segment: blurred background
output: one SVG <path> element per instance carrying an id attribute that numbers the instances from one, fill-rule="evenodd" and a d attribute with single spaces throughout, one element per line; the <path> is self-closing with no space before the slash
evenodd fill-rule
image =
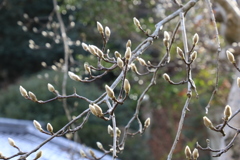
<path id="1" fill-rule="evenodd" d="M 60 26 L 53 8 L 53 2 L 48 0 L 37 1 L 33 0 L 1 0 L 0 5 L 0 107 L 0 116 L 14 119 L 37 120 L 46 123 L 51 123 L 56 131 L 68 122 L 61 100 L 43 104 L 37 104 L 22 97 L 19 92 L 19 85 L 23 86 L 27 90 L 32 91 L 39 99 L 46 100 L 55 96 L 47 90 L 47 84 L 51 83 L 61 93 L 63 75 L 62 68 L 64 64 L 64 49 L 60 31 Z M 81 43 L 92 44 L 101 48 L 103 44 L 101 37 L 97 30 L 96 24 L 97 20 L 104 26 L 108 26 L 111 30 L 111 36 L 106 48 L 110 50 L 110 55 L 114 57 L 114 52 L 118 51 L 124 55 L 126 42 L 130 39 L 132 43 L 132 50 L 142 42 L 146 37 L 133 23 L 133 17 L 137 17 L 140 21 L 144 30 L 150 33 L 156 29 L 154 25 L 179 8 L 176 4 L 168 0 L 151 0 L 147 1 L 135 0 L 62 0 L 58 1 L 62 18 L 66 28 L 67 40 L 69 48 L 69 70 L 83 76 L 87 76 L 82 65 L 86 62 L 92 65 L 96 65 L 97 59 L 82 49 Z M 183 80 L 186 74 L 185 65 L 176 53 L 176 46 L 183 48 L 181 31 L 177 31 L 176 40 L 171 50 L 171 62 L 159 71 L 157 83 L 146 95 L 141 107 L 140 117 L 142 121 L 151 116 L 151 125 L 145 134 L 128 138 L 124 152 L 119 154 L 120 159 L 129 160 L 133 159 L 144 160 L 161 160 L 166 158 L 173 142 L 181 113 L 182 108 L 185 102 L 187 89 L 186 85 L 172 86 L 165 82 L 162 77 L 162 73 L 168 73 L 175 82 Z M 187 115 L 182 135 L 174 155 L 174 159 L 184 159 L 184 149 L 187 144 L 193 149 L 197 141 L 205 144 L 208 134 L 206 129 L 202 122 L 202 118 L 205 112 L 205 108 L 209 100 L 215 85 L 216 71 L 216 48 L 214 26 L 204 3 L 200 1 L 186 16 L 186 29 L 190 47 L 192 43 L 192 37 L 197 32 L 201 40 L 195 48 L 198 52 L 198 58 L 193 65 L 193 77 L 197 87 L 199 95 L 198 100 L 195 94 L 190 106 L 190 111 Z M 132 88 L 127 102 L 117 108 L 116 113 L 119 128 L 122 130 L 134 113 L 137 99 L 151 79 L 151 75 L 138 76 L 132 72 L 128 75 Z M 107 134 L 107 125 L 111 123 L 100 120 L 91 115 L 86 125 L 78 133 L 80 143 L 96 148 L 96 142 L 100 141 L 107 148 L 113 139 Z M 93 100 L 104 92 L 104 85 L 113 82 L 120 72 L 120 69 L 116 69 L 100 79 L 92 83 L 78 83 L 67 78 L 66 94 L 72 94 L 76 88 L 77 93 Z M 232 81 L 232 70 L 229 64 L 223 60 L 221 60 L 218 98 L 214 99 L 211 104 L 213 109 L 219 107 L 224 108 Z M 163 44 L 163 32 L 161 32 L 158 39 L 141 57 L 155 65 L 165 53 L 165 48 Z M 72 117 L 76 116 L 88 107 L 87 103 L 78 99 L 67 99 L 67 106 Z M 164 25 L 162 30 L 171 33 L 180 19 L 176 18 Z M 217 4 L 215 12 L 219 21 L 218 25 L 219 29 L 223 23 L 222 19 L 229 14 L 220 14 Z M 221 46 L 232 45 L 234 41 L 226 40 L 223 33 L 221 37 Z M 200 160 L 210 159 L 210 153 L 200 151 Z M 137 132 L 138 127 L 137 121 L 130 129 Z M 145 72 L 144 68 L 136 62 L 139 72 Z"/>

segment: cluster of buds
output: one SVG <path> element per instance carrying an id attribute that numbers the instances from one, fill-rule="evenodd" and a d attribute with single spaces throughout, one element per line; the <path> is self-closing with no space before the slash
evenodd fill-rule
<path id="1" fill-rule="evenodd" d="M 198 160 L 196 159 L 200 156 L 199 155 L 198 149 L 195 148 L 192 153 L 188 145 L 187 147 L 186 145 L 185 149 L 185 155 L 187 160 Z"/>
<path id="2" fill-rule="evenodd" d="M 97 29 L 99 33 L 103 36 L 104 36 L 104 29 L 101 23 L 99 22 L 97 22 Z M 105 28 L 105 32 L 106 40 L 107 42 L 110 37 L 111 33 L 111 32 L 109 27 L 107 25 Z"/>
<path id="3" fill-rule="evenodd" d="M 21 86 L 19 88 L 21 95 L 27 99 L 29 99 L 33 101 L 33 102 L 37 102 L 38 100 L 35 94 L 34 93 L 30 91 L 27 93 L 26 89 Z"/>
<path id="4" fill-rule="evenodd" d="M 109 124 L 108 127 L 108 133 L 112 138 L 114 134 L 113 129 Z M 121 135 L 121 131 L 117 126 L 116 128 L 116 132 L 118 139 Z"/>
<path id="5" fill-rule="evenodd" d="M 98 117 L 102 118 L 103 117 L 103 113 L 101 108 L 96 104 L 89 104 L 89 108 L 92 114 Z"/>

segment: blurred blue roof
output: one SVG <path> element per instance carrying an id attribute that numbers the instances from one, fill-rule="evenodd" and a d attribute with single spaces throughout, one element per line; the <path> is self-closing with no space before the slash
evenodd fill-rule
<path id="1" fill-rule="evenodd" d="M 20 148 L 22 152 L 29 152 L 40 144 L 44 141 L 49 138 L 49 135 L 44 134 L 38 131 L 33 125 L 32 121 L 12 119 L 6 118 L 0 118 L 0 152 L 4 155 L 2 156 L 8 157 L 18 152 L 16 148 L 12 147 L 8 142 L 8 138 L 12 138 L 15 142 L 16 146 Z M 81 148 L 86 154 L 89 153 L 89 148 L 95 153 L 96 157 L 101 157 L 104 153 L 80 144 L 62 137 L 57 137 L 52 140 L 40 148 L 42 152 L 42 157 L 38 160 L 82 160 L 86 158 L 82 158 L 79 152 Z M 108 160 L 113 159 L 108 155 L 101 159 L 104 160 Z M 31 159 L 35 158 L 36 153 L 34 153 L 26 159 Z M 16 157 L 12 159 L 15 160 L 20 157 Z"/>

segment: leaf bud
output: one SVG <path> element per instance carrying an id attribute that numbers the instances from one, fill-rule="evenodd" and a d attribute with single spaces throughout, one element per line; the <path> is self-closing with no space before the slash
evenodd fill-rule
<path id="1" fill-rule="evenodd" d="M 197 52 L 195 51 L 190 55 L 190 58 L 193 62 L 197 57 Z"/>
<path id="2" fill-rule="evenodd" d="M 111 99 L 115 99 L 115 96 L 113 91 L 112 88 L 111 88 L 107 85 L 105 85 L 105 89 L 107 93 L 107 94 Z"/>
<path id="3" fill-rule="evenodd" d="M 97 22 L 97 28 L 100 34 L 103 34 L 104 32 L 102 24 L 99 22 Z"/>
<path id="4" fill-rule="evenodd" d="M 195 46 L 198 42 L 199 40 L 199 36 L 196 32 L 193 37 L 193 43 Z"/>
<path id="5" fill-rule="evenodd" d="M 124 81 L 124 90 L 127 95 L 130 91 L 131 87 L 129 82 L 126 78 Z"/>
<path id="6" fill-rule="evenodd" d="M 105 28 L 105 34 L 107 38 L 108 40 L 111 34 L 110 28 L 107 26 Z"/>
<path id="7" fill-rule="evenodd" d="M 168 74 L 166 73 L 164 73 L 163 76 L 164 79 L 169 82 L 170 80 L 170 78 Z"/>
<path id="8" fill-rule="evenodd" d="M 228 50 L 226 52 L 228 60 L 232 63 L 235 63 L 236 62 L 235 59 L 234 55 Z"/>
<path id="9" fill-rule="evenodd" d="M 21 85 L 19 89 L 21 94 L 21 95 L 26 98 L 28 97 L 27 91 L 25 89 L 25 87 L 24 89 Z"/>
<path id="10" fill-rule="evenodd" d="M 128 40 L 126 44 L 126 48 L 129 47 L 131 47 L 131 40 Z"/>
<path id="11" fill-rule="evenodd" d="M 121 54 L 117 51 L 114 52 L 116 53 L 114 53 L 116 58 L 121 58 Z"/>
<path id="12" fill-rule="evenodd" d="M 53 128 L 51 124 L 49 123 L 47 123 L 47 130 L 51 133 L 53 133 Z"/>
<path id="13" fill-rule="evenodd" d="M 142 66 L 146 66 L 147 65 L 144 59 L 137 57 L 137 59 Z"/>
<path id="14" fill-rule="evenodd" d="M 136 27 L 141 28 L 141 25 L 139 21 L 135 16 L 133 19 L 135 26 L 138 26 Z"/>
<path id="15" fill-rule="evenodd" d="M 170 40 L 170 36 L 168 32 L 166 31 L 164 31 L 164 40 L 165 38 L 168 42 Z"/>
<path id="16" fill-rule="evenodd" d="M 199 158 L 199 153 L 197 148 L 196 147 L 193 151 L 192 156 L 194 160 L 197 160 L 198 156 Z"/>
<path id="17" fill-rule="evenodd" d="M 70 71 L 68 71 L 68 74 L 71 79 L 77 81 L 81 81 L 80 77 L 77 75 Z"/>
<path id="18" fill-rule="evenodd" d="M 191 151 L 188 145 L 187 147 L 186 145 L 185 150 L 185 155 L 187 159 L 190 159 L 191 157 Z"/>
<path id="19" fill-rule="evenodd" d="M 113 129 L 109 124 L 108 126 L 108 133 L 112 138 L 113 136 Z"/>
<path id="20" fill-rule="evenodd" d="M 151 121 L 150 118 L 147 118 L 144 123 L 144 128 L 148 128 L 150 124 Z"/>
<path id="21" fill-rule="evenodd" d="M 36 129 L 42 132 L 43 130 L 40 123 L 38 121 L 34 120 L 33 123 Z"/>
<path id="22" fill-rule="evenodd" d="M 124 64 L 122 60 L 120 60 L 122 59 L 118 57 L 117 60 L 117 65 L 121 68 L 123 68 Z"/>
<path id="23" fill-rule="evenodd" d="M 131 57 L 131 48 L 129 47 L 127 47 L 125 54 L 126 61 L 127 59 L 128 61 Z"/>
<path id="24" fill-rule="evenodd" d="M 82 157 L 87 158 L 86 154 L 85 153 L 81 148 L 80 150 L 80 154 Z"/>
<path id="25" fill-rule="evenodd" d="M 238 77 L 237 80 L 237 84 L 240 89 L 240 77 Z"/>
<path id="26" fill-rule="evenodd" d="M 54 86 L 49 83 L 48 84 L 48 90 L 51 92 L 55 92 L 56 91 L 54 87 Z"/>
<path id="27" fill-rule="evenodd" d="M 226 105 L 224 112 L 224 120 L 226 121 L 231 117 L 232 113 L 231 107 L 228 105 Z"/>
<path id="28" fill-rule="evenodd" d="M 13 147 L 16 147 L 14 140 L 10 138 L 8 138 L 8 140 L 9 144 Z"/>
<path id="29" fill-rule="evenodd" d="M 38 100 L 36 97 L 36 95 L 30 91 L 28 92 L 29 94 L 29 96 L 32 101 L 37 102 Z"/>
<path id="30" fill-rule="evenodd" d="M 177 47 L 177 54 L 183 59 L 185 59 L 183 51 L 182 52 L 181 48 Z"/>
<path id="31" fill-rule="evenodd" d="M 203 117 L 204 125 L 208 128 L 213 129 L 214 127 L 211 121 L 205 116 Z"/>
<path id="32" fill-rule="evenodd" d="M 39 159 L 42 155 L 42 151 L 38 151 L 35 158 L 33 159 L 35 160 Z"/>
<path id="33" fill-rule="evenodd" d="M 82 42 L 82 47 L 85 51 L 89 51 L 89 49 L 88 45 Z"/>
<path id="34" fill-rule="evenodd" d="M 103 150 L 103 146 L 100 142 L 96 142 L 97 145 L 99 149 Z"/>

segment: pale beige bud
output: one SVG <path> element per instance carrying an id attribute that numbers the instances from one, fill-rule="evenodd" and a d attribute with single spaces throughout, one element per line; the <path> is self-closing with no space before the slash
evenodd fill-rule
<path id="1" fill-rule="evenodd" d="M 51 124 L 49 123 L 47 123 L 47 130 L 52 133 L 53 133 L 53 128 Z"/>
<path id="2" fill-rule="evenodd" d="M 42 131 L 43 130 L 40 123 L 38 121 L 34 120 L 33 123 L 36 129 L 39 129 L 37 130 Z"/>
<path id="3" fill-rule="evenodd" d="M 169 47 L 170 43 L 169 45 L 169 40 L 168 40 L 164 38 L 163 41 L 165 47 L 168 48 L 169 48 Z"/>
<path id="4" fill-rule="evenodd" d="M 108 126 L 108 134 L 111 136 L 113 136 L 113 129 L 109 124 Z"/>
<path id="5" fill-rule="evenodd" d="M 197 57 L 197 52 L 195 51 L 190 55 L 190 58 L 193 62 Z"/>
<path id="6" fill-rule="evenodd" d="M 33 159 L 35 160 L 39 159 L 42 155 L 42 151 L 38 151 L 35 158 Z"/>
<path id="7" fill-rule="evenodd" d="M 83 43 L 82 42 L 82 47 L 85 51 L 89 51 L 89 48 L 87 44 Z"/>
<path id="8" fill-rule="evenodd" d="M 121 60 L 122 59 L 118 57 L 117 60 L 117 65 L 121 68 L 123 68 L 124 64 L 125 63 Z"/>
<path id="9" fill-rule="evenodd" d="M 53 84 L 52 86 L 49 82 L 48 85 L 48 90 L 51 92 L 55 92 L 55 88 L 53 86 Z"/>
<path id="10" fill-rule="evenodd" d="M 187 159 L 190 159 L 191 157 L 191 151 L 188 145 L 187 147 L 186 145 L 185 150 L 185 155 Z"/>
<path id="11" fill-rule="evenodd" d="M 124 81 L 124 90 L 127 95 L 130 91 L 131 87 L 131 86 L 128 80 L 126 78 Z"/>
<path id="12" fill-rule="evenodd" d="M 121 131 L 117 126 L 116 129 L 117 137 L 120 137 L 121 135 Z"/>
<path id="13" fill-rule="evenodd" d="M 231 107 L 228 105 L 226 105 L 224 112 L 224 120 L 226 121 L 231 117 L 232 113 Z"/>
<path id="14" fill-rule="evenodd" d="M 77 75 L 70 71 L 68 71 L 68 74 L 71 79 L 77 81 L 81 81 L 80 77 Z"/>
<path id="15" fill-rule="evenodd" d="M 168 32 L 166 31 L 164 31 L 164 40 L 165 38 L 168 42 L 170 40 L 170 36 Z"/>
<path id="16" fill-rule="evenodd" d="M 131 65 L 131 70 L 137 73 L 138 73 L 138 71 L 136 66 L 133 62 Z"/>
<path id="17" fill-rule="evenodd" d="M 101 107 L 100 108 L 97 104 L 93 104 L 94 108 L 96 112 L 96 116 L 98 117 L 102 117 L 103 115 L 103 113 Z"/>
<path id="18" fill-rule="evenodd" d="M 127 47 L 125 54 L 126 61 L 127 59 L 128 61 L 131 57 L 131 48 L 129 47 Z"/>
<path id="19" fill-rule="evenodd" d="M 80 155 L 85 158 L 87 158 L 87 157 L 84 151 L 82 150 L 80 150 Z"/>
<path id="20" fill-rule="evenodd" d="M 192 156 L 194 160 L 197 160 L 198 156 L 199 158 L 199 153 L 197 148 L 196 147 L 193 151 Z"/>
<path id="21" fill-rule="evenodd" d="M 147 65 L 144 59 L 143 59 L 139 57 L 137 57 L 137 59 L 142 66 L 146 66 Z"/>
<path id="22" fill-rule="evenodd" d="M 181 48 L 177 47 L 177 54 L 183 59 L 185 59 L 183 51 L 182 52 Z"/>
<path id="23" fill-rule="evenodd" d="M 170 80 L 170 78 L 168 74 L 166 73 L 164 73 L 163 76 L 164 79 L 169 82 Z"/>
<path id="24" fill-rule="evenodd" d="M 139 21 L 135 16 L 133 19 L 135 26 L 139 27 L 140 29 L 141 27 L 141 25 Z"/>
<path id="25" fill-rule="evenodd" d="M 11 146 L 15 147 L 16 146 L 14 140 L 10 138 L 8 138 L 8 141 Z"/>
<path id="26" fill-rule="evenodd" d="M 90 104 L 89 103 L 89 108 L 92 114 L 96 116 L 97 116 L 97 113 L 94 106 Z"/>
<path id="27" fill-rule="evenodd" d="M 214 128 L 212 122 L 205 116 L 203 117 L 204 125 L 208 128 L 213 129 Z"/>
<path id="28" fill-rule="evenodd" d="M 39 101 L 38 100 L 35 94 L 30 91 L 28 93 L 31 100 L 35 102 Z"/>
<path id="29" fill-rule="evenodd" d="M 237 80 L 237 84 L 240 89 L 240 77 L 238 77 Z"/>
<path id="30" fill-rule="evenodd" d="M 100 142 L 96 142 L 97 145 L 99 149 L 103 150 L 103 146 Z"/>
<path id="31" fill-rule="evenodd" d="M 105 34 L 108 39 L 109 39 L 109 38 L 111 34 L 110 28 L 107 26 L 105 28 Z"/>
<path id="32" fill-rule="evenodd" d="M 84 63 L 84 67 L 87 72 L 90 73 L 91 73 L 91 70 L 89 66 L 88 67 L 88 63 Z"/>
<path id="33" fill-rule="evenodd" d="M 228 60 L 232 63 L 235 63 L 236 62 L 235 59 L 234 55 L 228 50 L 226 51 Z"/>
<path id="34" fill-rule="evenodd" d="M 97 158 L 94 152 L 90 149 L 89 152 L 92 157 L 96 159 L 97 159 Z"/>
<path id="35" fill-rule="evenodd" d="M 104 32 L 102 24 L 99 22 L 97 22 L 97 28 L 100 34 L 103 34 Z"/>
<path id="36" fill-rule="evenodd" d="M 121 54 L 117 51 L 114 52 L 116 58 L 121 58 Z"/>
<path id="37" fill-rule="evenodd" d="M 113 90 L 107 85 L 105 85 L 105 89 L 107 93 L 107 94 L 110 98 L 115 99 L 115 96 Z"/>
<path id="38" fill-rule="evenodd" d="M 99 56 L 96 50 L 94 45 L 90 45 L 88 46 L 89 48 L 89 52 L 92 54 L 96 56 Z"/>
<path id="39" fill-rule="evenodd" d="M 196 45 L 198 43 L 199 39 L 199 37 L 197 33 L 195 33 L 193 37 L 193 44 Z"/>
<path id="40" fill-rule="evenodd" d="M 144 128 L 148 128 L 150 126 L 150 122 L 151 122 L 150 118 L 147 118 L 144 123 Z"/>
<path id="41" fill-rule="evenodd" d="M 26 98 L 28 97 L 27 91 L 26 91 L 21 85 L 19 89 L 21 94 L 21 95 Z"/>
<path id="42" fill-rule="evenodd" d="M 131 40 L 128 40 L 126 44 L 126 48 L 129 47 L 131 47 Z"/>

